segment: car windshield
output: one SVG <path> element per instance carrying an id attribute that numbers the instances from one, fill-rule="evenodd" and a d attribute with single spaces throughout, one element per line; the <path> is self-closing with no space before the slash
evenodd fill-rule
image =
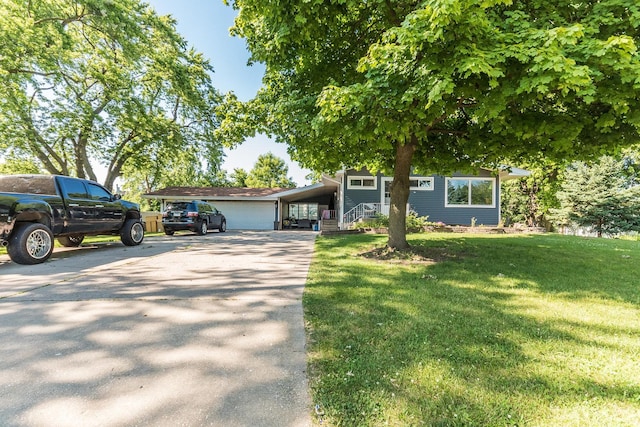
<path id="1" fill-rule="evenodd" d="M 171 202 L 173 203 L 168 203 L 166 207 L 167 210 L 187 210 L 191 208 L 191 203 L 187 202 Z"/>

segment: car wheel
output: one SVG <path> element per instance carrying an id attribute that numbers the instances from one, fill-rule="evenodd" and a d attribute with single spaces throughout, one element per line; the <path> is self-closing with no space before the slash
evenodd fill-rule
<path id="1" fill-rule="evenodd" d="M 53 235 L 50 229 L 42 224 L 38 223 L 31 223 L 16 225 L 17 229 L 12 234 L 7 247 L 7 252 L 11 260 L 19 264 L 31 265 L 41 263 L 47 260 L 51 255 L 53 251 Z"/>
<path id="2" fill-rule="evenodd" d="M 84 235 L 74 235 L 70 236 L 62 236 L 57 238 L 58 241 L 62 246 L 67 247 L 78 247 L 82 243 L 84 239 Z"/>
<path id="3" fill-rule="evenodd" d="M 124 224 L 121 230 L 120 234 L 122 243 L 128 246 L 134 246 L 138 245 L 143 242 L 144 236 L 144 227 L 140 221 L 136 219 L 127 219 Z"/>
<path id="4" fill-rule="evenodd" d="M 198 235 L 206 235 L 208 230 L 208 225 L 206 221 L 204 220 L 202 220 L 199 225 L 199 227 L 196 232 L 197 232 Z"/>
<path id="5" fill-rule="evenodd" d="M 164 228 L 166 229 L 164 231 L 165 235 L 172 236 L 174 235 L 174 230 Z"/>
<path id="6" fill-rule="evenodd" d="M 225 232 L 226 230 L 226 220 L 223 219 L 221 222 L 221 224 L 219 228 L 219 232 Z"/>

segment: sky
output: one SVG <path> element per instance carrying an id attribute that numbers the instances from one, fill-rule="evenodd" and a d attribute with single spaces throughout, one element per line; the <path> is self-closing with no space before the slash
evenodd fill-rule
<path id="1" fill-rule="evenodd" d="M 247 65 L 249 56 L 244 39 L 229 36 L 229 29 L 233 24 L 236 13 L 230 6 L 225 6 L 221 0 L 144 0 L 149 4 L 161 15 L 171 15 L 177 22 L 177 30 L 187 41 L 189 45 L 209 59 L 214 69 L 213 84 L 222 93 L 233 91 L 242 102 L 253 98 L 260 87 L 264 69 L 261 64 Z M 249 139 L 233 150 L 225 149 L 226 156 L 222 168 L 231 173 L 234 168 L 244 168 L 247 172 L 252 169 L 259 155 L 270 152 L 286 161 L 289 170 L 289 176 L 300 186 L 309 184 L 305 177 L 310 171 L 299 167 L 297 163 L 293 162 L 288 154 L 286 145 L 276 143 L 262 134 Z"/>

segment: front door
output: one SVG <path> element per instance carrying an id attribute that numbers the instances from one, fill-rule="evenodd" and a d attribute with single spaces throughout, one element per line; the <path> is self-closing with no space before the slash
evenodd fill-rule
<path id="1" fill-rule="evenodd" d="M 391 185 L 393 181 L 393 178 L 387 177 L 382 177 L 381 182 L 381 213 L 385 215 L 389 215 L 391 195 Z"/>

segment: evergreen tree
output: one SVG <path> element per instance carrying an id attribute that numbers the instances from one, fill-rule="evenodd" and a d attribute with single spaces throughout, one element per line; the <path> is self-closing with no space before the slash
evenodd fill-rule
<path id="1" fill-rule="evenodd" d="M 575 224 L 582 227 L 592 227 L 600 238 L 603 234 L 612 235 L 628 231 L 640 231 L 640 188 L 635 179 L 635 172 L 629 157 L 619 160 L 605 155 L 597 163 L 589 164 L 577 162 L 567 169 L 564 181 L 560 190 L 557 194 L 560 205 L 560 209 L 553 210 L 555 219 L 562 225 Z"/>

